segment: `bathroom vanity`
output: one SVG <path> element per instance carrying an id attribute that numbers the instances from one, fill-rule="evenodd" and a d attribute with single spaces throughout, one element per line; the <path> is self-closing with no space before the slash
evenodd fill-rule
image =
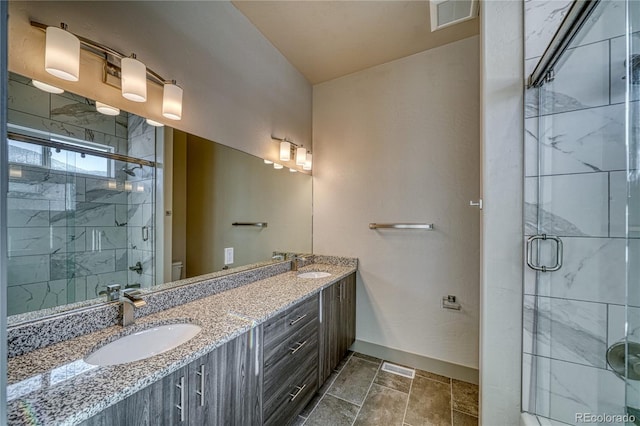
<path id="1" fill-rule="evenodd" d="M 357 263 L 356 259 L 325 258 L 326 263 L 313 263 L 295 271 L 289 271 L 229 288 L 211 295 L 145 316 L 128 328 L 114 326 L 13 357 L 9 361 L 9 424 L 157 425 L 162 424 L 217 425 L 282 425 L 290 423 L 306 405 L 346 353 L 355 338 L 355 274 Z M 136 362 L 102 367 L 88 365 L 83 359 L 97 348 L 121 336 L 162 324 L 176 323 L 187 322 L 199 325 L 203 329 L 197 336 L 172 350 Z M 308 271 L 330 272 L 329 277 L 301 279 L 298 275 Z M 217 280 L 243 280 L 234 274 Z M 212 286 L 211 281 L 193 285 Z"/>

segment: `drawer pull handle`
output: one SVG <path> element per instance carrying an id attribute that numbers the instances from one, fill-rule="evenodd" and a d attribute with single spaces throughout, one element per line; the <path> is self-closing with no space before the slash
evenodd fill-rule
<path id="1" fill-rule="evenodd" d="M 204 397 L 205 387 L 205 366 L 203 363 L 200 367 L 200 370 L 196 372 L 196 375 L 199 376 L 200 380 L 200 390 L 196 390 L 196 395 L 200 396 L 200 406 L 204 406 L 204 402 L 205 396 Z"/>
<path id="2" fill-rule="evenodd" d="M 290 326 L 292 326 L 297 323 L 303 319 L 307 316 L 307 314 L 303 314 L 305 315 L 300 316 L 294 320 L 291 320 L 290 322 Z"/>
<path id="3" fill-rule="evenodd" d="M 295 393 L 291 394 L 289 394 L 291 397 L 290 402 L 293 402 L 302 392 L 306 387 L 308 385 L 304 384 L 302 385 L 304 386 L 296 386 L 297 391 Z"/>
<path id="4" fill-rule="evenodd" d="M 179 410 L 180 414 L 180 422 L 184 422 L 185 420 L 185 405 L 184 407 L 185 399 L 185 380 L 184 376 L 181 376 L 179 383 L 175 385 L 180 391 L 180 403 L 175 406 Z"/>
<path id="5" fill-rule="evenodd" d="M 290 348 L 290 354 L 292 355 L 299 351 L 299 350 L 307 344 L 307 343 L 306 339 L 305 341 L 296 343 L 297 346 L 294 348 Z"/>

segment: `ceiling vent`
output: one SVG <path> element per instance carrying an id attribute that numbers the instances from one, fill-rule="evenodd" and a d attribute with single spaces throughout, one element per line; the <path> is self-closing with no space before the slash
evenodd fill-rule
<path id="1" fill-rule="evenodd" d="M 478 0 L 431 0 L 430 3 L 431 29 L 432 32 L 461 22 L 475 18 L 478 13 Z"/>

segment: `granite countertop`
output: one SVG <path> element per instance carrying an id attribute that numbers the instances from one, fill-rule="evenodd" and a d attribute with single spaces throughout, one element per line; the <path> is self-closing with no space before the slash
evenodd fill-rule
<path id="1" fill-rule="evenodd" d="M 354 266 L 315 263 L 302 268 L 251 283 L 138 319 L 131 327 L 114 326 L 15 357 L 8 359 L 8 423 L 14 425 L 34 424 L 53 425 L 72 425 L 83 421 L 206 354 L 298 302 L 343 278 L 356 270 Z M 152 326 L 186 321 L 200 325 L 202 330 L 196 337 L 172 350 L 143 360 L 116 366 L 98 367 L 84 363 L 83 358 L 97 348 L 123 335 L 130 334 Z M 332 273 L 331 277 L 316 279 L 302 279 L 297 277 L 297 273 L 320 270 Z"/>

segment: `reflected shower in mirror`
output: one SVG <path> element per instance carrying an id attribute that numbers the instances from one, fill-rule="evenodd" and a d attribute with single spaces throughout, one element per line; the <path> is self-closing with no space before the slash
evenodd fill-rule
<path id="1" fill-rule="evenodd" d="M 96 112 L 95 101 L 71 93 L 51 94 L 36 88 L 30 79 L 11 73 L 8 88 L 9 164 L 0 166 L 9 173 L 8 212 L 8 308 L 10 325 L 105 301 L 104 291 L 109 283 L 152 291 L 155 285 L 212 272 L 220 273 L 272 261 L 273 251 L 311 252 L 311 175 L 292 172 L 287 169 L 275 170 L 256 157 L 228 147 L 169 128 L 149 126 L 144 118 L 123 111 L 113 117 Z M 232 225 L 244 222 L 265 222 L 265 227 Z"/>

